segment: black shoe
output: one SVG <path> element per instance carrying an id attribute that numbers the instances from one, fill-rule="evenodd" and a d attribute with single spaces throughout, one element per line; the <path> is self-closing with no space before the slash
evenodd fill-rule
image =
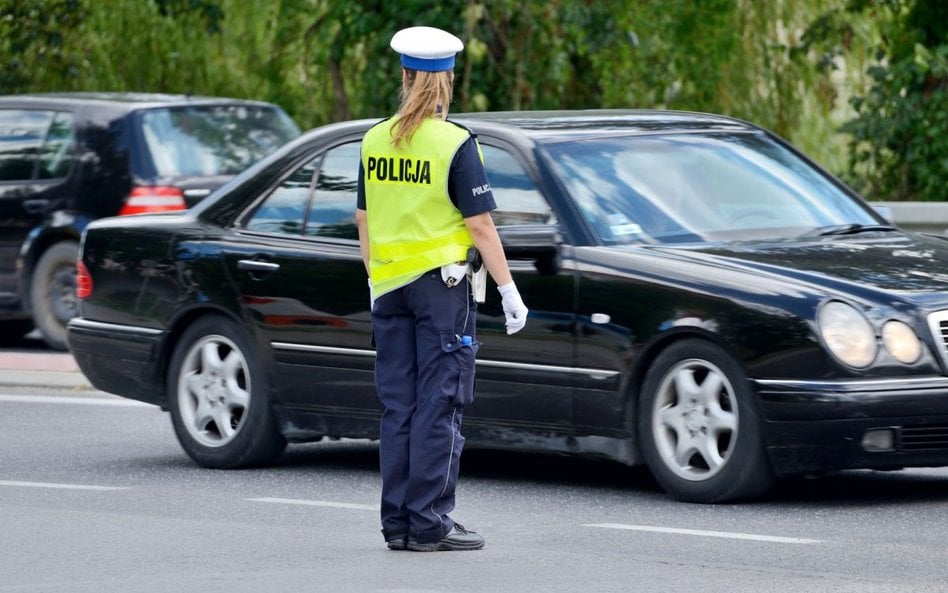
<path id="1" fill-rule="evenodd" d="M 408 536 L 407 531 L 385 533 L 387 532 L 383 529 L 383 535 L 385 538 L 388 549 L 393 550 L 406 550 L 407 546 Z"/>
<path id="2" fill-rule="evenodd" d="M 454 551 L 477 550 L 483 548 L 485 544 L 484 538 L 475 532 L 469 531 L 459 524 L 455 523 L 454 528 L 446 535 L 438 541 L 430 543 L 419 543 L 410 539 L 406 543 L 409 550 L 424 552 L 445 551 Z"/>
<path id="3" fill-rule="evenodd" d="M 387 547 L 391 550 L 407 550 L 407 537 L 403 537 L 405 538 L 401 538 L 386 540 Z"/>

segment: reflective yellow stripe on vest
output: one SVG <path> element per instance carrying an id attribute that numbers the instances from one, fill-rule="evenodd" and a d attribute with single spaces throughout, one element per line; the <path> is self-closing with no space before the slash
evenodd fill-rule
<path id="1" fill-rule="evenodd" d="M 456 151 L 470 135 L 465 129 L 445 121 L 434 119 L 425 120 L 416 130 L 408 148 L 397 148 L 391 145 L 393 124 L 397 121 L 394 117 L 377 125 L 368 131 L 363 140 L 362 155 L 368 224 L 370 263 L 370 276 L 376 297 L 407 284 L 425 272 L 451 262 L 464 260 L 473 242 L 460 213 L 451 202 L 447 189 L 449 170 Z"/>
<path id="2" fill-rule="evenodd" d="M 391 243 L 377 246 L 372 255 L 377 259 L 383 261 L 389 261 L 414 256 L 419 250 L 424 251 L 438 250 L 453 245 L 460 245 L 469 244 L 471 239 L 468 231 L 464 228 L 440 237 L 430 239 L 400 243 Z"/>

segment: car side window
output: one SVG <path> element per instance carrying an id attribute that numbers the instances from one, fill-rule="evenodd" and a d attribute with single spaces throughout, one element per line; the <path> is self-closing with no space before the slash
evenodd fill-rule
<path id="1" fill-rule="evenodd" d="M 334 147 L 326 152 L 322 161 L 316 183 L 315 190 L 306 223 L 305 232 L 306 236 L 314 236 L 358 240 L 358 234 L 355 218 L 359 165 L 361 142 L 351 142 Z"/>
<path id="2" fill-rule="evenodd" d="M 552 210 L 530 177 L 515 156 L 506 150 L 493 146 L 481 144 L 487 176 L 498 208 L 492 212 L 492 218 L 497 226 L 534 223 L 549 224 L 555 222 Z"/>
<path id="3" fill-rule="evenodd" d="M 33 179 L 36 160 L 55 114 L 51 111 L 24 110 L 18 109 L 2 109 L 0 113 L 0 181 L 23 181 Z"/>
<path id="4" fill-rule="evenodd" d="M 53 179 L 65 177 L 71 168 L 73 157 L 73 145 L 75 134 L 74 115 L 67 112 L 58 112 L 53 118 L 40 153 L 38 175 L 38 179 Z"/>
<path id="5" fill-rule="evenodd" d="M 319 161 L 317 157 L 295 171 L 278 186 L 272 192 L 254 211 L 244 224 L 246 230 L 252 231 L 293 235 L 301 235 L 303 228 L 303 223 L 314 175 Z"/>

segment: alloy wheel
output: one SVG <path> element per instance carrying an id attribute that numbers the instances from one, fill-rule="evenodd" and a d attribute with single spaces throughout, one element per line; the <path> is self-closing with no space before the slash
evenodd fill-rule
<path id="1" fill-rule="evenodd" d="M 726 464 L 734 451 L 738 429 L 738 408 L 733 388 L 724 372 L 707 360 L 689 359 L 680 362 L 669 369 L 659 387 L 652 411 L 651 422 L 656 447 L 663 462 L 675 475 L 690 481 L 704 481 L 717 474 Z"/>
<path id="2" fill-rule="evenodd" d="M 189 434 L 200 444 L 210 447 L 221 447 L 231 442 L 243 427 L 250 403 L 250 375 L 247 362 L 243 354 L 233 341 L 221 335 L 209 335 L 195 342 L 187 352 L 180 369 L 177 390 L 182 422 Z"/>

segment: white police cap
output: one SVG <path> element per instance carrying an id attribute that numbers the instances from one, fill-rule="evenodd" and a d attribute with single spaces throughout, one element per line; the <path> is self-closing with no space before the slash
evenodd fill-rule
<path id="1" fill-rule="evenodd" d="M 450 70 L 454 68 L 455 60 L 455 54 L 463 50 L 463 42 L 457 37 L 452 34 L 437 28 L 422 26 L 417 26 L 400 30 L 393 37 L 390 43 L 391 48 L 401 55 L 401 63 L 403 67 L 408 69 L 434 72 Z"/>

